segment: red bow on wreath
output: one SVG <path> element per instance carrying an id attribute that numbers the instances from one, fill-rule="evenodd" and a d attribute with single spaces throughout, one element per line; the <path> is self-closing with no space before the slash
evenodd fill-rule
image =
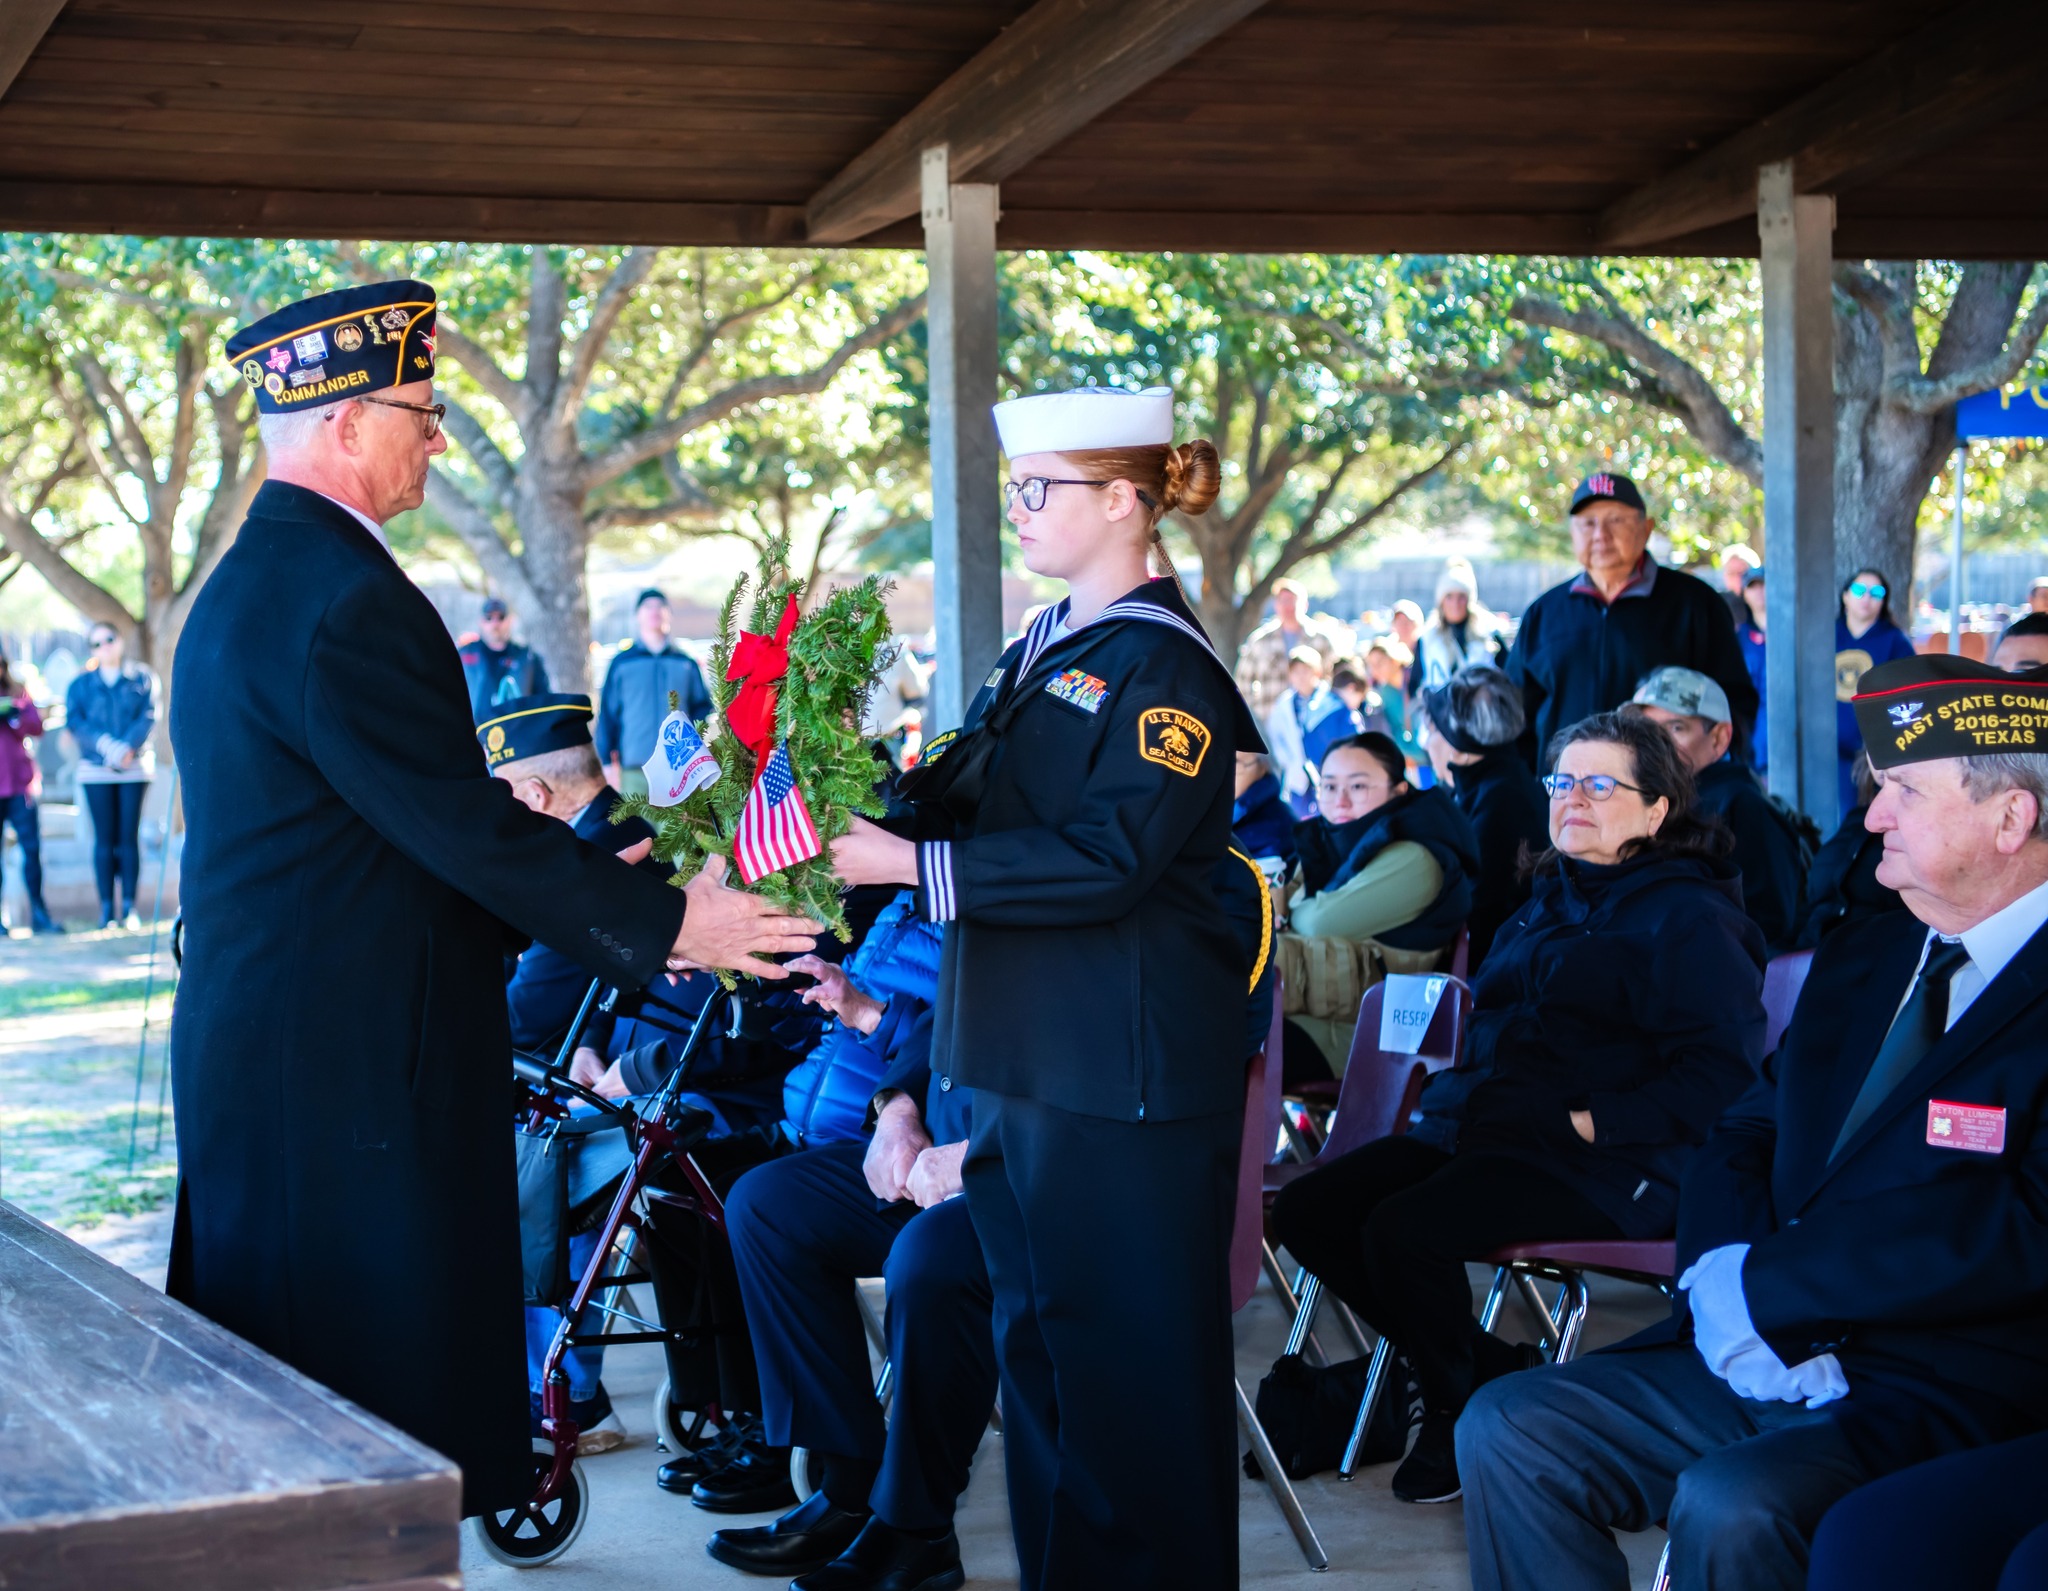
<path id="1" fill-rule="evenodd" d="M 778 696 L 777 683 L 785 677 L 789 668 L 788 643 L 799 616 L 798 600 L 791 595 L 772 638 L 743 631 L 736 644 L 724 678 L 743 683 L 724 715 L 733 734 L 761 760 L 769 755 L 775 739 L 775 722 Z"/>

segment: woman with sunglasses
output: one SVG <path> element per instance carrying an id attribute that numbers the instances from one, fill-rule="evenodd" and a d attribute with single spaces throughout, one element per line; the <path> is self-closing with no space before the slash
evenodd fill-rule
<path id="1" fill-rule="evenodd" d="M 1857 802 L 1854 771 L 1857 757 L 1865 747 L 1850 703 L 1864 674 L 1876 666 L 1915 654 L 1911 637 L 1895 623 L 1889 605 L 1890 583 L 1883 574 L 1869 567 L 1857 570 L 1842 586 L 1836 628 L 1836 683 L 1838 711 L 1839 812 L 1847 813 Z"/>
<path id="2" fill-rule="evenodd" d="M 1373 1142 L 1288 1186 L 1273 1207 L 1275 1237 L 1408 1358 L 1425 1406 L 1420 1437 L 1393 1479 L 1394 1494 L 1410 1502 L 1443 1502 L 1461 1495 L 1452 1428 L 1477 1385 L 1540 1361 L 1535 1349 L 1507 1343 L 1477 1327 L 1465 1265 L 1513 1242 L 1662 1238 L 1672 1233 L 1681 1174 L 1714 1122 L 1751 1081 L 1762 1058 L 1764 943 L 1743 909 L 1727 832 L 1694 811 L 1692 779 L 1666 732 L 1649 721 L 1606 712 L 1571 725 L 1553 740 L 1548 788 L 1551 847 L 1535 865 L 1532 897 L 1502 927 L 1477 975 L 1464 1056 L 1424 1088 L 1420 1122 L 1405 1135 Z"/>
<path id="3" fill-rule="evenodd" d="M 138 927 L 137 890 L 140 865 L 139 826 L 144 798 L 156 768 L 152 740 L 160 709 L 160 690 L 155 673 L 145 665 L 127 660 L 123 635 L 107 623 L 97 623 L 90 632 L 91 663 L 74 678 L 66 694 L 66 731 L 78 751 L 77 781 L 91 815 L 94 834 L 94 866 L 100 905 L 100 926 Z"/>
<path id="4" fill-rule="evenodd" d="M 1237 1585 L 1237 1490 L 1228 1263 L 1244 1097 L 1249 991 L 1258 971 L 1218 901 L 1217 870 L 1255 865 L 1230 853 L 1234 752 L 1263 749 L 1248 709 L 1173 580 L 1150 568 L 1164 514 L 1205 510 L 1221 484 L 1218 457 L 1209 442 L 1172 445 L 1172 392 L 1135 393 L 1090 389 L 998 404 L 995 418 L 1011 468 L 1005 500 L 1028 568 L 1068 588 L 982 681 L 961 731 L 936 738 L 902 788 L 916 809 L 920 844 L 859 822 L 832 850 L 847 883 L 914 883 L 927 916 L 947 921 L 932 1064 L 941 1086 L 977 1090 L 964 1189 L 993 1287 L 1012 1522 L 1024 1588 L 1204 1591 Z"/>

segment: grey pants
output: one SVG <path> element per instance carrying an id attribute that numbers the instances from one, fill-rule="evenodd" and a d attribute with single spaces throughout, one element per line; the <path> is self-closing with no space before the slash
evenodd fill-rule
<path id="1" fill-rule="evenodd" d="M 1473 1591 L 1628 1591 L 1630 1575 L 1613 1531 L 1640 1531 L 1668 1519 L 1673 1586 L 1689 1591 L 1803 1591 L 1811 1540 L 1829 1506 L 1876 1474 L 1839 1432 L 1830 1410 L 1744 1400 L 1711 1374 L 1692 1345 L 1683 1344 L 1587 1356 L 1566 1366 L 1511 1375 L 1482 1387 L 1463 1413 L 1456 1432 Z"/>

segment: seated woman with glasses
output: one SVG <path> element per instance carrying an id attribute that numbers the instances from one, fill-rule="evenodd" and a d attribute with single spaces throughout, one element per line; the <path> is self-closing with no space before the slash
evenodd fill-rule
<path id="1" fill-rule="evenodd" d="M 1478 1384 L 1539 1361 L 1535 1349 L 1511 1345 L 1478 1329 L 1465 1265 L 1513 1242 L 1667 1237 L 1675 1219 L 1679 1178 L 1715 1120 L 1751 1081 L 1762 1058 L 1764 941 L 1742 908 L 1726 832 L 1694 811 L 1692 779 L 1669 737 L 1648 721 L 1606 712 L 1564 729 L 1551 744 L 1556 771 L 1546 780 L 1551 847 L 1535 865 L 1532 897 L 1501 929 L 1474 983 L 1474 1009 L 1459 1066 L 1434 1076 L 1422 1094 L 1420 1122 L 1405 1135 L 1372 1142 L 1289 1185 L 1273 1208 L 1277 1240 L 1407 1357 L 1424 1399 L 1422 1433 L 1392 1482 L 1396 1495 L 1410 1502 L 1446 1501 L 1460 1494 L 1452 1434 L 1457 1417 Z"/>

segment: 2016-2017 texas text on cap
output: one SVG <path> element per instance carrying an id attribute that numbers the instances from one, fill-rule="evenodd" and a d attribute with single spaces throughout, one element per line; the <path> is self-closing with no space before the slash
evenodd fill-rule
<path id="1" fill-rule="evenodd" d="M 436 297 L 431 285 L 408 279 L 331 291 L 288 305 L 238 330 L 226 343 L 227 358 L 254 392 L 260 412 L 277 414 L 367 395 L 415 381 L 431 380 L 434 373 Z"/>
<path id="2" fill-rule="evenodd" d="M 2048 752 L 2048 669 L 2015 676 L 1973 660 L 1941 652 L 1900 659 L 1869 670 L 1851 704 L 1873 767 L 1882 770 L 1913 762 L 1986 754 Z"/>

